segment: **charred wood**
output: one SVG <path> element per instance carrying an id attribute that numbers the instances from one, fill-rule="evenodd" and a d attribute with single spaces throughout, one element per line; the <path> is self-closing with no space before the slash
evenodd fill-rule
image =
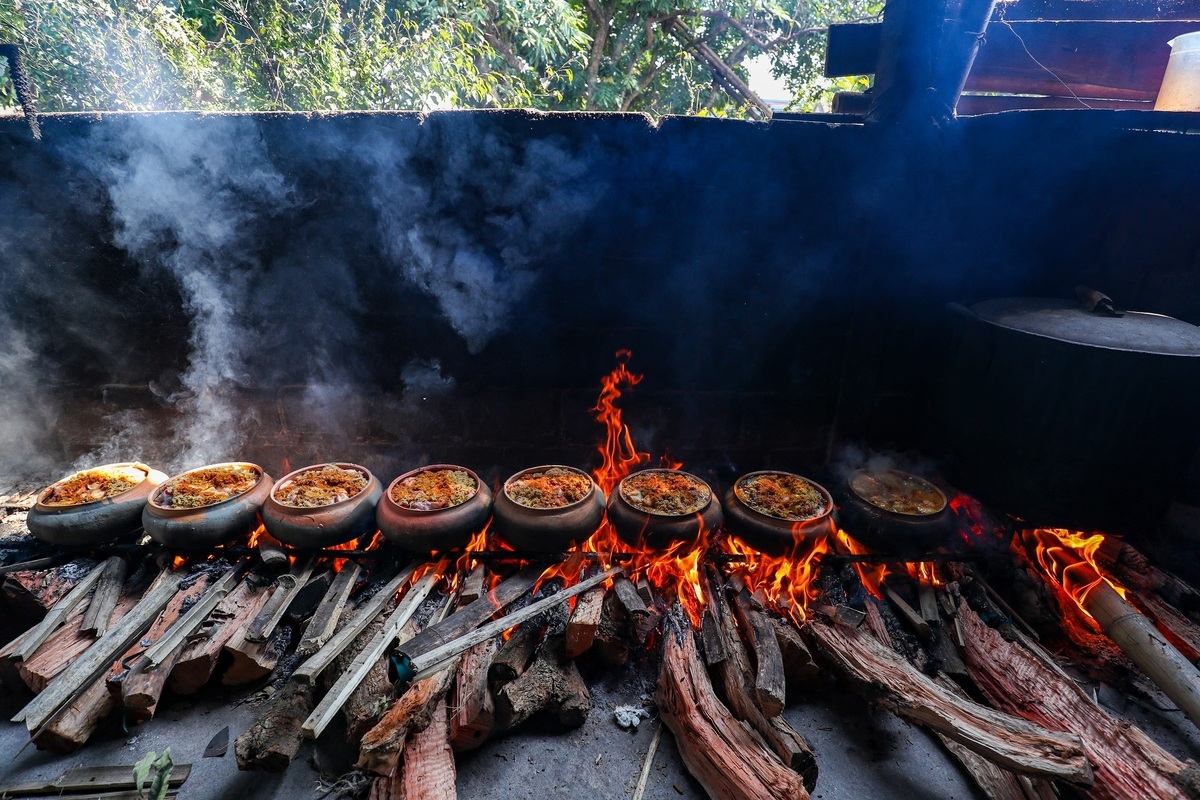
<path id="1" fill-rule="evenodd" d="M 267 597 L 268 591 L 255 585 L 249 578 L 240 582 L 220 603 L 203 626 L 186 643 L 168 677 L 168 686 L 176 693 L 185 695 L 195 693 L 209 681 L 215 672 L 224 647 L 255 615 Z"/>
<path id="2" fill-rule="evenodd" d="M 564 727 L 573 728 L 583 724 L 591 707 L 591 696 L 574 662 L 566 656 L 565 635 L 549 635 L 539 648 L 532 664 L 518 678 L 504 685 L 496 697 L 497 729 L 508 730 L 520 724 L 542 710 L 553 714 Z"/>
<path id="3" fill-rule="evenodd" d="M 311 711 L 314 701 L 314 686 L 296 681 L 288 680 L 271 706 L 253 726 L 235 740 L 234 750 L 239 770 L 279 771 L 285 769 L 296 756 L 304 739 L 301 724 Z"/>
<path id="4" fill-rule="evenodd" d="M 349 561 L 338 573 L 330 585 L 304 631 L 296 651 L 299 656 L 308 656 L 318 651 L 333 635 L 340 619 L 361 573 L 361 566 Z"/>
<path id="5" fill-rule="evenodd" d="M 754 670 L 754 694 L 758 706 L 767 718 L 778 717 L 782 713 L 786 700 L 786 683 L 781 652 L 773 628 L 767 621 L 765 614 L 755 607 L 744 589 L 733 598 L 733 609 L 743 640 L 747 643 Z M 726 648 L 731 644 L 726 636 Z"/>
<path id="6" fill-rule="evenodd" d="M 128 561 L 118 556 L 109 557 L 99 568 L 102 572 L 92 597 L 88 610 L 83 619 L 82 630 L 98 637 L 105 632 L 110 617 L 120 595 L 128 570 Z"/>
<path id="7" fill-rule="evenodd" d="M 577 658 L 590 649 L 595 639 L 600 622 L 605 594 L 604 588 L 600 586 L 592 589 L 578 597 L 566 629 L 568 658 Z"/>
<path id="8" fill-rule="evenodd" d="M 592 651 L 606 664 L 612 667 L 624 665 L 628 661 L 630 643 L 626 633 L 629 625 L 628 618 L 616 597 L 615 592 L 611 591 L 606 594 L 601 607 L 601 614 L 593 644 Z"/>
<path id="9" fill-rule="evenodd" d="M 455 683 L 451 694 L 450 743 L 455 752 L 474 749 L 484 742 L 491 733 L 495 723 L 495 702 L 489 687 L 488 676 L 490 664 L 500 646 L 500 638 L 495 638 L 474 646 L 464 654 L 455 678 Z"/>

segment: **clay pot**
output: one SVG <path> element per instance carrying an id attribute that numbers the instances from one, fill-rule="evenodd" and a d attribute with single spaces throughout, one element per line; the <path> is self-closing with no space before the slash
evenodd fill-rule
<path id="1" fill-rule="evenodd" d="M 439 464 L 419 468 L 403 474 L 390 483 L 378 502 L 375 520 L 379 529 L 390 542 L 410 552 L 425 553 L 448 550 L 467 545 L 472 535 L 483 529 L 491 513 L 492 495 L 490 490 L 474 471 L 456 465 Z M 392 489 L 402 481 L 423 472 L 438 470 L 459 470 L 468 473 L 475 481 L 477 489 L 471 497 L 461 504 L 447 508 L 424 510 L 402 507 L 392 497 Z"/>
<path id="2" fill-rule="evenodd" d="M 260 466 L 245 462 L 227 462 L 198 468 L 179 474 L 184 475 L 211 467 L 241 466 L 257 472 L 260 478 L 249 491 L 220 502 L 197 508 L 171 508 L 156 504 L 161 488 L 152 494 L 142 513 L 142 525 L 153 540 L 170 548 L 183 551 L 205 551 L 243 536 L 247 536 L 258 527 L 260 509 L 273 488 L 273 480 Z"/>
<path id="3" fill-rule="evenodd" d="M 374 475 L 363 466 L 339 462 L 331 464 L 315 464 L 293 471 L 277 481 L 264 503 L 261 511 L 263 523 L 267 531 L 278 540 L 297 548 L 320 548 L 344 543 L 375 532 L 376 506 L 382 494 L 382 485 Z M 357 494 L 345 500 L 317 507 L 297 507 L 278 502 L 276 492 L 290 480 L 308 471 L 324 467 L 333 466 L 361 473 L 367 480 L 366 486 Z"/>
<path id="4" fill-rule="evenodd" d="M 505 481 L 504 487 L 497 497 L 494 511 L 496 531 L 509 543 L 520 550 L 536 553 L 555 553 L 560 552 L 585 539 L 597 530 L 603 518 L 605 509 L 605 494 L 585 471 L 562 465 L 543 465 L 519 471 Z M 565 470 L 588 478 L 592 485 L 587 494 L 579 500 L 564 506 L 548 508 L 534 508 L 517 503 L 508 493 L 509 486 L 518 479 L 543 473 L 552 469 Z"/>
<path id="5" fill-rule="evenodd" d="M 762 475 L 793 475 L 776 471 L 760 471 L 741 476 L 722 498 L 727 529 L 757 550 L 768 555 L 781 556 L 791 553 L 798 546 L 806 546 L 826 536 L 835 534 L 834 505 L 831 495 L 826 489 L 813 481 L 798 475 L 793 476 L 805 481 L 820 493 L 824 500 L 824 511 L 816 516 L 802 520 L 790 520 L 759 511 L 745 501 L 739 490 L 745 480 Z"/>
<path id="6" fill-rule="evenodd" d="M 130 489 L 117 495 L 90 502 L 67 506 L 49 506 L 42 503 L 53 487 L 48 487 L 39 494 L 38 501 L 28 513 L 26 522 L 32 534 L 41 540 L 63 546 L 84 546 L 96 544 L 132 534 L 141 527 L 141 516 L 147 500 L 156 487 L 167 479 L 166 475 L 143 464 L 132 462 L 105 465 L 96 469 L 133 468 L 145 474 L 144 480 Z"/>
<path id="7" fill-rule="evenodd" d="M 842 488 L 839 519 L 846 533 L 876 553 L 914 558 L 932 551 L 948 542 L 954 533 L 954 517 L 941 490 L 924 479 L 896 470 L 869 471 L 860 469 L 849 476 Z M 873 503 L 854 488 L 862 477 L 870 475 L 903 484 L 908 483 L 919 486 L 935 498 L 940 498 L 940 508 L 932 513 L 919 514 L 890 511 Z"/>
<path id="8" fill-rule="evenodd" d="M 634 547 L 648 547 L 652 549 L 664 549 L 676 542 L 696 540 L 702 530 L 715 531 L 723 524 L 723 516 L 721 506 L 710 486 L 698 477 L 679 470 L 654 469 L 631 474 L 622 480 L 609 499 L 608 506 L 608 517 L 621 540 Z M 622 487 L 634 477 L 648 472 L 680 474 L 708 486 L 710 494 L 709 502 L 693 513 L 675 515 L 647 512 L 633 506 L 623 496 Z"/>

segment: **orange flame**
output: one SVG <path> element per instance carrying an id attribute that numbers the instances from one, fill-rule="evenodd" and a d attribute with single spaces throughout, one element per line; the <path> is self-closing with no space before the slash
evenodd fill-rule
<path id="1" fill-rule="evenodd" d="M 265 528 L 261 523 L 255 530 L 250 533 L 247 543 L 247 547 L 252 548 L 256 548 L 260 540 L 265 534 Z"/>
<path id="2" fill-rule="evenodd" d="M 455 562 L 455 571 L 465 575 L 470 573 L 478 563 L 471 555 L 486 551 L 488 547 L 488 535 L 491 525 L 490 520 L 480 530 L 473 535 L 465 547 L 463 553 Z"/>
<path id="3" fill-rule="evenodd" d="M 598 420 L 605 428 L 606 435 L 604 444 L 598 449 L 602 459 L 601 466 L 593 472 L 594 478 L 607 495 L 611 493 L 618 483 L 635 468 L 649 461 L 650 454 L 635 450 L 628 425 L 623 424 L 621 411 L 615 402 L 622 396 L 622 387 L 630 388 L 643 381 L 644 375 L 631 373 L 626 366 L 633 353 L 625 348 L 616 352 L 617 367 L 601 380 L 601 390 L 596 406 L 592 409 Z"/>
<path id="4" fill-rule="evenodd" d="M 1037 560 L 1050 577 L 1061 586 L 1086 616 L 1092 617 L 1087 607 L 1088 599 L 1091 592 L 1103 583 L 1115 590 L 1122 598 L 1126 598 L 1126 590 L 1106 576 L 1097 559 L 1097 554 L 1107 541 L 1103 534 L 1088 534 L 1060 529 L 1036 529 L 1026 533 L 1034 542 Z"/>
<path id="5" fill-rule="evenodd" d="M 727 552 L 742 557 L 742 564 L 734 566 L 734 571 L 741 576 L 751 594 L 761 588 L 773 606 L 799 623 L 808 618 L 807 607 L 818 598 L 814 582 L 821 559 L 832 550 L 827 536 L 811 539 L 805 539 L 796 534 L 792 550 L 787 556 L 775 557 L 761 553 L 735 537 L 729 537 L 726 541 Z"/>
<path id="6" fill-rule="evenodd" d="M 327 546 L 325 549 L 334 550 L 345 550 L 350 551 L 356 549 L 356 542 L 353 540 L 340 544 Z M 335 572 L 340 572 L 346 563 L 348 559 L 342 558 L 333 558 L 333 568 Z M 293 559 L 293 564 L 295 563 Z"/>
<path id="7" fill-rule="evenodd" d="M 941 586 L 942 583 L 937 574 L 936 565 L 931 562 L 918 562 L 914 563 L 907 563 L 904 565 L 909 575 L 920 584 L 926 584 L 935 587 Z"/>
<path id="8" fill-rule="evenodd" d="M 854 562 L 853 565 L 867 591 L 878 600 L 883 598 L 882 587 L 883 581 L 889 573 L 888 565 L 859 562 Z M 848 535 L 845 531 L 839 529 L 837 533 L 837 542 L 841 549 L 852 555 L 868 555 L 871 551 Z"/>
<path id="9" fill-rule="evenodd" d="M 180 555 L 174 557 L 172 565 L 172 569 L 177 571 L 178 570 L 185 566 L 188 562 L 187 558 Z"/>

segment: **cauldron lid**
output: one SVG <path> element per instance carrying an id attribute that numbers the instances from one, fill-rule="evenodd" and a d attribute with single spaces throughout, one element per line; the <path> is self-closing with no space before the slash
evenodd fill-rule
<path id="1" fill-rule="evenodd" d="M 1121 317 L 1109 317 L 1091 313 L 1074 301 L 1036 298 L 1001 298 L 978 303 L 970 308 L 982 321 L 1015 331 L 1055 339 L 1072 344 L 1141 353 L 1176 356 L 1200 357 L 1200 328 L 1168 316 L 1144 312 L 1127 312 Z"/>

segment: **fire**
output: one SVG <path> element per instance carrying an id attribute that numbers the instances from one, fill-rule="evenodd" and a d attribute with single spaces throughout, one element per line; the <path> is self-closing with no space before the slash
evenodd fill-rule
<path id="1" fill-rule="evenodd" d="M 1034 542 L 1036 559 L 1050 577 L 1054 579 L 1088 617 L 1092 616 L 1086 607 L 1089 593 L 1105 582 L 1122 597 L 1126 597 L 1125 589 L 1108 578 L 1097 560 L 1097 554 L 1108 540 L 1102 533 L 1088 534 L 1060 529 L 1039 529 L 1026 532 L 1026 540 Z"/>
<path id="2" fill-rule="evenodd" d="M 455 563 L 455 571 L 466 575 L 473 571 L 477 563 L 473 557 L 474 554 L 486 551 L 488 547 L 488 535 L 490 528 L 490 521 L 474 534 L 466 545 L 462 554 Z"/>
<path id="3" fill-rule="evenodd" d="M 177 571 L 186 565 L 188 561 L 186 557 L 180 555 L 176 555 L 173 560 L 172 569 Z"/>
<path id="4" fill-rule="evenodd" d="M 261 523 L 254 531 L 250 533 L 246 546 L 249 548 L 256 548 L 261 538 L 266 534 L 265 528 Z"/>
<path id="5" fill-rule="evenodd" d="M 904 565 L 911 578 L 921 584 L 925 584 L 936 587 L 940 586 L 942 583 L 937 574 L 935 564 L 931 562 L 918 562 L 914 563 L 907 563 Z"/>
<path id="6" fill-rule="evenodd" d="M 853 565 L 864 586 L 870 594 L 878 599 L 883 599 L 882 584 L 889 571 L 886 564 L 875 564 L 855 561 Z M 840 549 L 852 555 L 869 555 L 871 551 L 859 543 L 839 528 L 836 537 Z"/>
<path id="7" fill-rule="evenodd" d="M 334 550 L 344 550 L 351 551 L 356 549 L 356 543 L 354 540 L 340 544 L 334 545 L 330 545 L 325 549 Z M 333 568 L 335 572 L 340 572 L 344 566 L 348 559 L 342 558 L 333 558 Z M 296 560 L 293 557 L 293 566 Z"/>
<path id="8" fill-rule="evenodd" d="M 792 617 L 798 624 L 808 618 L 807 606 L 816 599 L 815 578 L 821 559 L 832 550 L 827 536 L 808 541 L 797 536 L 792 552 L 785 556 L 777 557 L 768 556 L 754 549 L 735 537 L 728 537 L 725 543 L 730 555 L 740 556 L 741 563 L 736 569 L 751 590 L 762 589 L 773 606 Z"/>
<path id="9" fill-rule="evenodd" d="M 601 380 L 601 390 L 596 406 L 592 409 L 597 419 L 605 428 L 606 435 L 604 444 L 598 449 L 602 459 L 601 466 L 593 472 L 593 477 L 606 494 L 610 494 L 621 480 L 637 467 L 650 461 L 650 454 L 636 450 L 628 426 L 623 424 L 621 411 L 615 402 L 623 395 L 622 386 L 626 389 L 638 385 L 645 376 L 628 371 L 628 362 L 632 355 L 631 351 L 623 349 L 616 352 L 617 367 Z"/>

